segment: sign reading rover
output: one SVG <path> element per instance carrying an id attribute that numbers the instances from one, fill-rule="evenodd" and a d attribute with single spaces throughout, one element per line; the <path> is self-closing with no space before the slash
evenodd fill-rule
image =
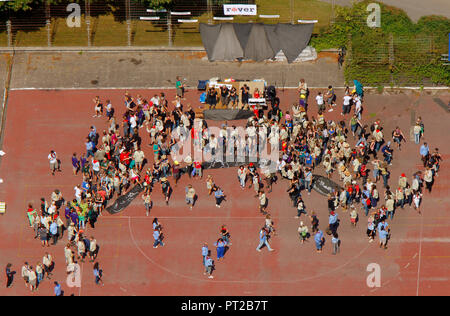
<path id="1" fill-rule="evenodd" d="M 230 5 L 223 5 L 224 9 L 224 15 L 256 15 L 257 13 L 257 6 L 255 5 L 234 4 L 228 4 Z"/>

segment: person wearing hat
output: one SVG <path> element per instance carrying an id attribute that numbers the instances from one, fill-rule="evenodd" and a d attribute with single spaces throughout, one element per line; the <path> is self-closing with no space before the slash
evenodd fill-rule
<path id="1" fill-rule="evenodd" d="M 172 167 L 172 172 L 175 183 L 175 186 L 177 186 L 177 182 L 178 182 L 181 176 L 181 171 L 179 162 L 176 159 Z"/>
<path id="2" fill-rule="evenodd" d="M 407 179 L 405 173 L 402 173 L 400 177 L 399 178 L 398 183 L 399 187 L 402 187 L 400 188 L 405 189 L 407 185 Z"/>
<path id="3" fill-rule="evenodd" d="M 395 194 L 396 204 L 397 208 L 399 206 L 401 206 L 402 210 L 404 207 L 404 193 L 402 188 L 400 187 L 398 187 Z"/>

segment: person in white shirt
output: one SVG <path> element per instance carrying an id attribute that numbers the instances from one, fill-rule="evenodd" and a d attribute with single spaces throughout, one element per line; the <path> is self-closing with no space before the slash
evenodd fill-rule
<path id="1" fill-rule="evenodd" d="M 48 159 L 50 163 L 50 169 L 52 173 L 52 175 L 54 175 L 56 171 L 61 171 L 60 166 L 59 160 L 56 153 L 52 150 L 51 149 L 49 156 L 48 154 Z"/>
<path id="2" fill-rule="evenodd" d="M 52 256 L 48 253 L 46 253 L 43 258 L 43 261 L 42 261 L 44 269 L 45 274 L 47 274 L 47 278 L 50 279 L 50 275 L 52 275 L 51 271 L 53 262 Z"/>
<path id="3" fill-rule="evenodd" d="M 89 255 L 90 261 L 90 262 L 94 262 L 95 259 L 97 254 L 97 243 L 96 238 L 95 240 L 93 236 L 90 239 Z"/>
<path id="4" fill-rule="evenodd" d="M 21 271 L 21 275 L 24 280 L 25 284 L 25 287 L 28 287 L 29 279 L 29 267 L 27 262 L 24 262 L 24 266 L 23 264 Z"/>
<path id="5" fill-rule="evenodd" d="M 325 109 L 323 96 L 321 92 L 318 92 L 318 93 L 316 97 L 316 101 L 318 106 L 318 110 L 323 112 Z"/>
<path id="6" fill-rule="evenodd" d="M 159 106 L 159 97 L 155 94 L 150 100 L 153 104 L 155 106 Z"/>
<path id="7" fill-rule="evenodd" d="M 72 245 L 68 244 L 67 244 L 64 249 L 64 253 L 67 266 L 68 265 L 72 263 L 73 263 L 73 255 L 72 251 L 70 247 Z"/>
<path id="8" fill-rule="evenodd" d="M 81 203 L 81 200 L 82 190 L 79 185 L 78 185 L 74 187 L 75 195 L 75 197 L 78 203 Z"/>
<path id="9" fill-rule="evenodd" d="M 211 150 L 211 154 L 214 160 L 215 160 L 216 153 L 218 145 L 218 141 L 214 134 L 211 134 L 211 137 L 209 139 L 209 146 Z"/>
<path id="10" fill-rule="evenodd" d="M 35 291 L 37 287 L 37 277 L 35 271 L 34 271 L 32 266 L 29 267 L 28 277 L 30 288 L 31 291 Z"/>
<path id="11" fill-rule="evenodd" d="M 343 99 L 343 109 L 341 115 L 344 115 L 351 112 L 350 111 L 351 106 L 350 102 L 352 99 L 352 97 L 350 95 L 346 94 Z"/>
<path id="12" fill-rule="evenodd" d="M 359 96 L 355 95 L 353 101 L 355 105 L 355 114 L 359 120 L 361 120 L 362 108 L 362 104 L 361 100 Z"/>

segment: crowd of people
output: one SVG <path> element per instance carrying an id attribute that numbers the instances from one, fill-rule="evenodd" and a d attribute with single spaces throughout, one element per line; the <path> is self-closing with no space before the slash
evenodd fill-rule
<path id="1" fill-rule="evenodd" d="M 420 213 L 424 185 L 430 193 L 442 159 L 437 147 L 432 152 L 425 142 L 419 149 L 425 171 L 416 170 L 409 179 L 404 172 L 394 185 L 389 169 L 394 158 L 394 149 L 391 140 L 397 144 L 397 151 L 407 141 L 399 126 L 390 133 L 384 129 L 382 120 L 363 122 L 363 92 L 347 88 L 343 97 L 340 121 L 326 120 L 325 114 L 337 108 L 337 98 L 332 86 L 316 95 L 317 115 L 311 115 L 307 83 L 302 79 L 298 87 L 299 99 L 284 113 L 278 102 L 271 102 L 271 108 L 266 111 L 255 111 L 245 126 L 245 135 L 238 134 L 237 127 L 222 124 L 219 134 L 211 133 L 206 121 L 198 118 L 192 108 L 183 106 L 184 91 L 179 87 L 171 110 L 163 92 L 147 100 L 140 95 L 133 97 L 127 92 L 124 96 L 124 113 L 120 117 L 108 99 L 105 107 L 99 97 L 93 98 L 95 117 L 106 117 L 106 126 L 100 134 L 95 126 L 90 127 L 85 140 L 86 153 L 71 155 L 73 175 L 82 177 L 81 184 L 74 186 L 74 198 L 66 201 L 58 189 L 53 190 L 49 201 L 42 197 L 39 212 L 29 203 L 27 213 L 29 224 L 44 248 L 57 244 L 66 231 L 68 240 L 64 250 L 68 273 L 72 271 L 77 260 L 84 262 L 87 255 L 91 262 L 95 262 L 99 248 L 94 237 L 87 238 L 86 230 L 92 229 L 110 201 L 125 194 L 131 187 L 138 186 L 143 190 L 142 200 L 148 217 L 153 206 L 151 195 L 158 184 L 168 206 L 173 189 L 168 178 L 172 177 L 176 187 L 183 173 L 190 178 L 203 178 L 202 161 L 188 155 L 180 162 L 172 154 L 179 144 L 174 136 L 192 138 L 193 144 L 216 159 L 218 154 L 229 152 L 258 153 L 260 148 L 271 146 L 280 150 L 276 169 L 259 168 L 253 163 L 241 165 L 237 171 L 238 184 L 244 191 L 247 187 L 254 191 L 264 223 L 259 233 L 258 252 L 264 245 L 272 252 L 269 242 L 276 232 L 268 206 L 267 193 L 280 178 L 289 184 L 287 191 L 298 220 L 303 213 L 311 222 L 310 228 L 301 219 L 298 231 L 300 242 L 304 244 L 313 234 L 317 252 L 321 252 L 326 236 L 319 227 L 319 221 L 315 211 L 308 211 L 302 196 L 303 191 L 310 195 L 314 179 L 313 172 L 324 174 L 329 179 L 339 179 L 341 189 L 328 193 L 329 219 L 324 231 L 331 236 L 332 254 L 338 254 L 340 242 L 338 232 L 340 220 L 337 213 L 338 207 L 349 214 L 351 225 L 356 226 L 359 219 L 359 208 L 367 218 L 367 237 L 371 243 L 378 233 L 381 247 L 386 248 L 390 230 L 388 221 L 392 221 L 397 209 L 412 206 Z M 43 268 L 37 265 L 35 270 L 26 263 L 21 274 L 33 291 L 49 270 L 43 262 Z M 214 195 L 216 207 L 220 208 L 227 196 L 209 175 L 206 180 L 208 195 Z M 230 234 L 224 224 L 216 243 L 218 261 L 222 259 L 230 242 Z M 162 226 L 156 217 L 153 222 L 153 248 L 164 246 Z M 202 249 L 204 271 L 211 279 L 214 264 L 206 243 Z M 185 189 L 187 206 L 192 210 L 198 198 L 193 185 L 189 184 Z M 244 88 L 241 95 L 231 90 L 232 98 L 228 94 L 220 102 L 235 102 L 237 97 L 246 102 L 250 92 Z M 48 157 L 52 174 L 60 170 L 60 161 L 53 149 Z M 419 117 L 414 128 L 415 143 L 419 145 L 425 126 Z M 146 157 L 141 146 L 150 146 L 154 157 Z M 102 283 L 97 262 L 94 271 L 97 284 Z M 144 141 L 141 131 L 149 133 Z"/>

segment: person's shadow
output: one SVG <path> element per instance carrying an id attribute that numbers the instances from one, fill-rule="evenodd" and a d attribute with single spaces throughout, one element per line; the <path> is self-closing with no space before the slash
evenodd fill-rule
<path id="1" fill-rule="evenodd" d="M 198 199 L 198 195 L 196 194 L 195 193 L 193 200 L 192 208 L 193 206 L 194 208 L 194 206 L 196 203 Z"/>

